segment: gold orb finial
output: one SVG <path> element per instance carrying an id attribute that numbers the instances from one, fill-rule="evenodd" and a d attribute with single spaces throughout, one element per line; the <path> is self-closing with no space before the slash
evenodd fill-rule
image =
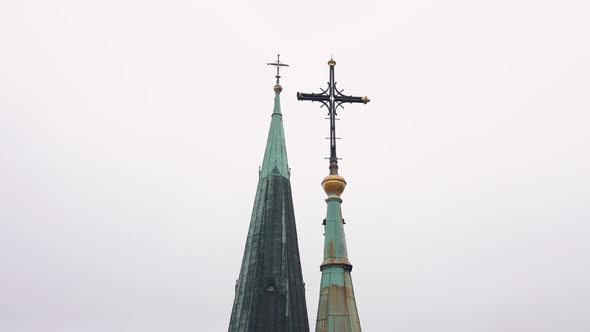
<path id="1" fill-rule="evenodd" d="M 344 178 L 337 174 L 330 174 L 324 178 L 322 182 L 322 186 L 328 197 L 340 197 L 346 186 L 346 182 Z"/>
<path id="2" fill-rule="evenodd" d="M 273 90 L 277 93 L 283 92 L 282 91 L 282 86 L 280 84 L 276 84 L 273 88 Z"/>
<path id="3" fill-rule="evenodd" d="M 328 61 L 329 66 L 335 66 L 336 64 L 335 60 L 332 58 Z"/>

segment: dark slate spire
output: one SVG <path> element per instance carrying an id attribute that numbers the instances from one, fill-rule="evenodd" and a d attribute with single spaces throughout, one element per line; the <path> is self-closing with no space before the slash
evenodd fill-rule
<path id="1" fill-rule="evenodd" d="M 309 332 L 309 326 L 299 252 L 291 190 L 280 102 L 281 85 L 274 86 L 275 100 L 269 133 L 262 166 L 260 170 L 258 185 L 239 278 L 235 287 L 235 297 L 228 332 Z"/>

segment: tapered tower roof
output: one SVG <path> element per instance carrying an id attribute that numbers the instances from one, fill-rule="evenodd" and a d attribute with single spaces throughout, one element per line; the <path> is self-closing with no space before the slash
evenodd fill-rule
<path id="1" fill-rule="evenodd" d="M 282 88 L 279 83 L 277 71 L 277 83 L 274 87 L 275 96 L 270 128 L 258 183 L 252 215 L 240 272 L 235 288 L 235 297 L 228 332 L 309 332 L 309 327 L 295 221 L 291 190 L 290 178 L 280 103 L 280 95 Z"/>
<path id="2" fill-rule="evenodd" d="M 361 332 L 361 329 L 351 275 L 352 265 L 349 261 L 344 231 L 344 221 L 342 217 L 341 196 L 346 186 L 346 181 L 338 172 L 338 160 L 336 146 L 336 110 L 344 103 L 361 103 L 365 104 L 370 101 L 368 97 L 359 97 L 343 95 L 341 90 L 336 89 L 334 68 L 337 63 L 331 58 L 328 62 L 330 77 L 327 88 L 320 93 L 297 93 L 297 99 L 321 103 L 327 108 L 330 122 L 330 173 L 322 180 L 322 186 L 327 195 L 327 213 L 324 222 L 324 250 L 323 261 L 320 267 L 322 273 L 320 295 L 315 332 Z"/>

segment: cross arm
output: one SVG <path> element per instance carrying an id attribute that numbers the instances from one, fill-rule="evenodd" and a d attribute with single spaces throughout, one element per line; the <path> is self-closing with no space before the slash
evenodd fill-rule
<path id="1" fill-rule="evenodd" d="M 335 97 L 334 100 L 338 102 L 355 103 L 362 103 L 367 104 L 370 100 L 367 96 L 361 97 L 349 96 L 339 95 Z"/>
<path id="2" fill-rule="evenodd" d="M 297 95 L 297 99 L 300 100 L 322 101 L 328 101 L 330 100 L 329 96 L 324 94 L 308 93 L 304 93 L 298 92 Z"/>

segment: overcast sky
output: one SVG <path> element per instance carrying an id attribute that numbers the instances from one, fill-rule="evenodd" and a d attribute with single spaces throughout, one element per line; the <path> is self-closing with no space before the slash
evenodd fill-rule
<path id="1" fill-rule="evenodd" d="M 343 207 L 353 279 L 361 322 L 365 331 L 444 332 L 586 332 L 590 330 L 590 153 L 590 1 L 580 1 L 225 1 L 5 1 L 0 2 L 0 330 L 14 332 L 156 332 L 223 331 L 227 329 L 273 104 L 274 70 L 266 65 L 280 52 L 290 67 L 284 71 L 282 103 L 310 325 L 315 326 L 323 242 L 321 221 L 325 216 L 325 196 L 319 182 L 327 174 L 328 124 L 318 104 L 296 101 L 296 91 L 316 92 L 327 83 L 330 53 L 336 61 L 336 79 L 347 94 L 370 96 L 369 105 L 347 105 L 338 121 L 340 172 L 348 181 Z"/>

